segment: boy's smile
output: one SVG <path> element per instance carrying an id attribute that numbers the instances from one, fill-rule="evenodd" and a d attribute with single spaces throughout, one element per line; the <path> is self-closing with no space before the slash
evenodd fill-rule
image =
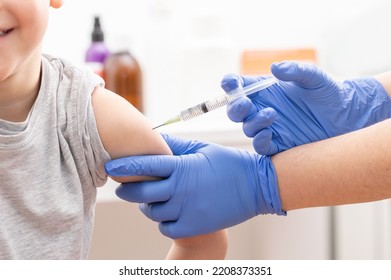
<path id="1" fill-rule="evenodd" d="M 11 31 L 13 30 L 11 29 L 7 29 L 9 30 L 0 30 L 0 36 L 3 36 L 7 34 Z"/>

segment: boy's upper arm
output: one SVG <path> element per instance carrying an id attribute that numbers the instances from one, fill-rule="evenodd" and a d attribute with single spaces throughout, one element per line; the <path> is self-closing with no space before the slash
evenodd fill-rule
<path id="1" fill-rule="evenodd" d="M 92 96 L 92 104 L 100 137 L 103 145 L 106 150 L 110 155 L 112 159 L 133 155 L 160 154 L 171 154 L 171 151 L 161 136 L 157 131 L 152 130 L 152 125 L 145 117 L 128 102 L 118 95 L 101 87 L 97 87 Z M 147 178 L 127 177 L 125 178 L 115 178 L 115 180 L 123 182 L 128 181 L 132 181 Z"/>

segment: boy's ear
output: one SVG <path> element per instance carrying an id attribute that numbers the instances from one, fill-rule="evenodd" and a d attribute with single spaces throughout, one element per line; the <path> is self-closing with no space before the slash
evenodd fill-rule
<path id="1" fill-rule="evenodd" d="M 64 1 L 65 0 L 50 0 L 50 6 L 54 8 L 59 8 L 63 5 Z"/>

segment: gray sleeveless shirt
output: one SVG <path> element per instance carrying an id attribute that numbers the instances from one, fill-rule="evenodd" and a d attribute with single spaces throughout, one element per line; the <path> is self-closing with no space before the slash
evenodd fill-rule
<path id="1" fill-rule="evenodd" d="M 42 80 L 38 96 L 27 120 L 21 123 L 14 123 L 0 119 L 0 259 L 83 259 L 87 257 L 92 235 L 96 187 L 102 186 L 107 180 L 104 170 L 104 163 L 110 159 L 100 140 L 91 103 L 91 94 L 96 87 L 104 85 L 102 79 L 88 70 L 82 70 L 59 59 L 44 55 L 42 59 Z"/>

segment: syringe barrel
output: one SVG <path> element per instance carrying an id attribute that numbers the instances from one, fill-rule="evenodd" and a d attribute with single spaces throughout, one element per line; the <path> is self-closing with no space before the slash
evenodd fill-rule
<path id="1" fill-rule="evenodd" d="M 180 116 L 183 121 L 185 121 L 204 114 L 211 111 L 227 105 L 230 100 L 229 96 L 227 95 L 222 95 L 213 99 L 199 104 L 195 106 L 189 108 L 185 110 L 180 113 Z"/>
<path id="2" fill-rule="evenodd" d="M 213 110 L 217 109 L 226 105 L 230 102 L 242 96 L 249 95 L 264 89 L 276 83 L 277 83 L 277 78 L 271 77 L 266 79 L 256 82 L 245 87 L 241 87 L 234 91 L 229 94 L 221 95 L 213 99 L 204 102 L 194 106 L 182 111 L 179 115 L 175 117 L 175 121 L 178 118 L 183 121 L 191 119 L 204 114 Z"/>

